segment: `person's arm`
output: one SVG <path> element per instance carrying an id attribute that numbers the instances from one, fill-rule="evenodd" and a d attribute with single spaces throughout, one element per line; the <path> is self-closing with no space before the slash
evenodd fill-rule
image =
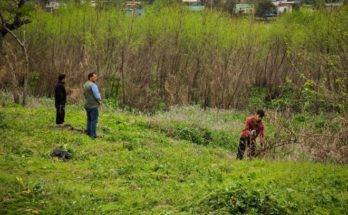
<path id="1" fill-rule="evenodd" d="M 101 103 L 101 98 L 98 88 L 96 84 L 93 84 L 91 88 L 94 96 L 96 100 L 97 100 L 100 105 Z"/>
<path id="2" fill-rule="evenodd" d="M 245 138 L 249 137 L 250 133 L 250 127 L 251 119 L 247 118 L 247 119 L 245 123 L 244 130 L 243 128 L 242 133 L 241 137 L 244 138 Z"/>

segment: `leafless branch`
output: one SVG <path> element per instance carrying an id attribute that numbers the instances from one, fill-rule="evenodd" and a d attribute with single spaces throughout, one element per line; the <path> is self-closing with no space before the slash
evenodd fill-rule
<path id="1" fill-rule="evenodd" d="M 13 33 L 10 29 L 5 26 L 4 25 L 5 30 L 9 33 L 10 33 L 13 38 L 17 41 L 22 48 L 25 48 L 25 46 L 24 42 L 19 39 L 16 34 Z"/>

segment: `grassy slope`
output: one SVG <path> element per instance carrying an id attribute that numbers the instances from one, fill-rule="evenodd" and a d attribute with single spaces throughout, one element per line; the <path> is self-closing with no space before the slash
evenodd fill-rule
<path id="1" fill-rule="evenodd" d="M 101 139 L 93 140 L 83 134 L 66 130 L 59 130 L 50 127 L 54 122 L 54 108 L 41 106 L 29 108 L 8 105 L 0 109 L 0 214 L 21 214 L 25 213 L 61 214 L 132 214 L 207 213 L 213 211 L 220 213 L 228 212 L 228 204 L 231 194 L 226 191 L 242 188 L 243 194 L 233 194 L 238 201 L 232 204 L 238 208 L 253 207 L 245 203 L 256 196 L 261 200 L 260 204 L 274 200 L 278 201 L 269 207 L 284 207 L 288 213 L 309 214 L 343 214 L 348 212 L 348 167 L 329 164 L 277 162 L 261 160 L 236 162 L 234 153 L 225 147 L 218 147 L 193 144 L 189 141 L 170 138 L 147 123 L 157 118 L 153 117 L 138 116 L 126 113 L 102 112 L 100 118 L 99 132 L 105 136 Z M 75 127 L 83 128 L 85 123 L 84 109 L 73 106 L 68 106 L 66 120 Z M 65 162 L 50 157 L 51 149 L 64 145 L 75 153 L 72 160 Z M 252 210 L 243 212 L 256 213 L 258 205 Z M 227 193 L 227 201 L 220 199 Z"/>

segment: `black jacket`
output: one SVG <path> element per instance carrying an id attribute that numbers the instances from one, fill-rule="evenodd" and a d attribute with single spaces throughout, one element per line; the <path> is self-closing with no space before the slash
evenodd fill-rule
<path id="1" fill-rule="evenodd" d="M 64 83 L 58 82 L 55 87 L 55 106 L 64 105 L 66 104 L 66 91 L 64 85 Z"/>

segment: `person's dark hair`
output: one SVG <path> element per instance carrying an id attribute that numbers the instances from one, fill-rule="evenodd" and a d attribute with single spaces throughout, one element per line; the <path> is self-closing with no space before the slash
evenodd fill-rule
<path id="1" fill-rule="evenodd" d="M 96 73 L 92 72 L 88 74 L 88 80 L 91 80 L 89 79 L 95 75 L 95 74 Z"/>
<path id="2" fill-rule="evenodd" d="M 256 111 L 256 114 L 260 116 L 261 118 L 265 116 L 265 114 L 264 110 L 260 109 Z"/>
<path id="3" fill-rule="evenodd" d="M 65 79 L 66 75 L 64 74 L 60 74 L 58 77 L 58 81 L 61 81 Z"/>

